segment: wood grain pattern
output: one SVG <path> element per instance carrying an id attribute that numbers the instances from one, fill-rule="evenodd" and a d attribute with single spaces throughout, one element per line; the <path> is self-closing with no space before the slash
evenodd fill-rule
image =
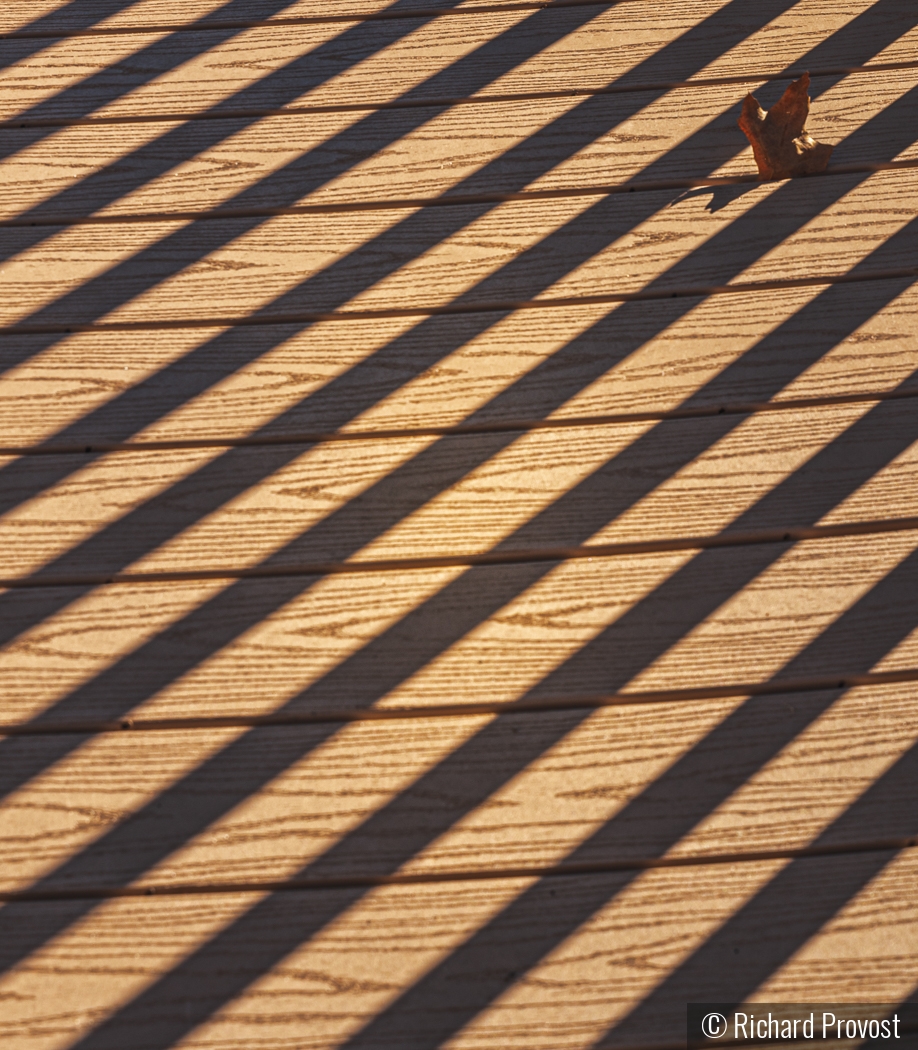
<path id="1" fill-rule="evenodd" d="M 611 544 L 718 535 L 763 500 L 770 506 L 758 529 L 918 518 L 918 416 L 914 402 L 905 400 L 784 412 L 531 432 L 332 443 L 311 447 L 285 446 L 113 453 L 88 462 L 78 455 L 0 460 L 4 514 L 0 521 L 0 578 L 88 573 L 235 570 L 269 562 L 275 569 L 311 563 L 453 556 L 569 545 L 575 538 Z M 828 493 L 845 494 L 840 504 L 826 514 Z"/>
<path id="2" fill-rule="evenodd" d="M 843 275 L 880 248 L 889 267 L 914 266 L 913 237 L 894 237 L 914 219 L 918 193 L 912 172 L 885 172 L 752 186 L 713 214 L 698 196 L 674 200 L 672 191 L 619 195 L 433 209 L 277 216 L 269 220 L 216 220 L 204 223 L 138 223 L 116 228 L 75 226 L 13 257 L 3 268 L 8 295 L 0 307 L 0 323 L 37 325 L 90 323 L 151 324 L 187 320 L 324 314 L 336 311 L 423 311 L 459 306 L 472 309 L 500 303 L 648 292 L 661 295 L 705 287 L 751 282 L 803 280 Z M 9 240 L 28 237 L 28 230 L 14 229 Z"/>
<path id="3" fill-rule="evenodd" d="M 142 712 L 144 718 L 351 710 L 379 704 L 394 707 L 514 701 L 522 696 L 556 698 L 603 695 L 620 690 L 665 690 L 918 667 L 915 597 L 916 532 L 711 550 L 572 561 L 338 576 L 53 588 L 6 592 L 2 595 L 0 671 L 5 721 L 115 719 Z"/>
<path id="4" fill-rule="evenodd" d="M 52 43 L 0 74 L 0 114 L 5 119 L 22 116 L 41 103 L 43 116 L 75 119 L 90 111 L 99 117 L 197 113 L 221 103 L 253 109 L 301 105 L 375 105 L 395 99 L 511 30 L 509 37 L 425 87 L 424 95 L 460 97 L 472 94 L 527 62 L 526 88 L 516 84 L 515 90 L 551 90 L 560 71 L 570 76 L 570 59 L 603 61 L 595 72 L 584 71 L 582 86 L 603 85 L 700 21 L 700 13 L 681 1 L 652 41 L 646 10 L 634 17 L 634 5 L 623 4 L 618 11 L 584 8 L 553 12 L 512 11 L 467 18 L 254 28 L 230 33 L 172 33 L 167 50 L 145 36 L 79 37 Z M 7 66 L 5 51 L 15 57 L 20 41 L 0 42 L 0 62 Z M 546 49 L 586 23 L 573 38 L 561 44 L 557 55 Z M 612 28 L 625 34 L 622 46 L 612 42 Z"/>
<path id="5" fill-rule="evenodd" d="M 646 3 L 619 3 L 610 8 L 575 7 L 536 12 L 520 10 L 463 18 L 400 20 L 254 28 L 225 34 L 181 32 L 158 42 L 145 35 L 70 37 L 19 57 L 28 41 L 0 41 L 0 119 L 78 119 L 87 115 L 117 117 L 188 115 L 219 106 L 254 110 L 292 105 L 380 105 L 414 90 L 418 97 L 457 98 L 486 91 L 503 95 L 560 89 L 598 89 L 626 75 L 632 84 L 679 80 L 698 75 L 759 77 L 780 73 L 806 56 L 831 60 L 831 67 L 861 65 L 879 55 L 881 61 L 913 61 L 916 30 L 908 10 L 869 17 L 835 49 L 831 37 L 872 6 L 869 0 L 854 0 L 829 9 L 814 0 L 804 4 L 774 3 L 760 12 L 755 22 L 738 23 L 723 0 L 678 0 L 659 10 Z M 827 39 L 830 45 L 811 56 L 812 41 Z M 704 21 L 703 29 L 678 39 Z"/>
<path id="6" fill-rule="evenodd" d="M 900 0 L 678 0 L 499 11 L 358 21 L 387 0 L 296 1 L 10 1 L 0 11 L 0 29 L 77 30 L 94 24 L 148 31 L 0 41 L 0 119 L 5 119 L 0 217 L 21 216 L 3 237 L 0 388 L 0 574 L 42 574 L 41 586 L 0 590 L 0 723 L 41 722 L 55 734 L 0 736 L 0 889 L 84 895 L 0 906 L 0 1039 L 5 1050 L 239 1050 L 656 1050 L 682 1042 L 686 1001 L 896 1001 L 915 994 L 917 849 L 888 847 L 917 837 L 918 529 L 780 542 L 786 528 L 916 516 L 918 412 L 905 393 L 916 384 L 915 179 L 909 170 L 733 187 L 593 195 L 583 191 L 631 179 L 681 180 L 750 170 L 735 124 L 735 102 L 750 86 L 771 103 L 790 69 L 816 72 L 813 133 L 838 145 L 837 165 L 915 158 L 916 70 L 845 76 L 839 71 L 872 62 L 915 63 L 915 14 Z M 743 546 L 546 561 L 306 575 L 310 562 L 435 557 L 713 534 L 743 533 Z M 251 217 L 251 211 L 523 190 L 573 190 L 568 198 Z M 588 697 L 695 688 L 735 692 L 732 697 L 589 709 Z M 74 721 L 197 718 L 182 728 L 78 735 Z M 110 583 L 117 570 L 200 573 L 221 566 L 270 576 Z M 91 452 L 93 442 L 210 441 L 210 446 Z M 228 893 L 234 883 L 314 879 L 310 891 Z M 604 416 L 569 428 L 500 431 L 507 423 Z M 201 721 L 272 714 L 292 720 L 256 729 Z M 99 902 L 87 891 L 128 885 L 161 893 Z M 879 671 L 908 679 L 844 690 L 839 679 Z M 319 16 L 339 21 L 240 28 L 238 20 Z M 821 404 L 761 412 L 735 403 L 816 398 Z M 386 721 L 339 721 L 371 706 L 409 709 Z M 784 288 L 708 296 L 703 288 L 762 281 Z M 310 316 L 344 310 L 403 315 L 310 323 Z M 367 888 L 358 881 L 397 873 L 432 881 Z M 394 435 L 393 429 L 458 425 L 478 433 Z M 698 411 L 705 418 L 612 420 L 612 415 Z M 545 711 L 480 713 L 519 699 L 545 703 Z M 314 431 L 362 431 L 360 440 L 307 442 Z M 238 214 L 202 222 L 174 216 L 224 206 Z M 656 300 L 610 303 L 609 297 L 650 290 Z M 189 29 L 199 19 L 237 21 L 236 28 Z M 637 870 L 648 857 L 691 865 Z M 99 322 L 137 330 L 62 331 Z M 762 859 L 804 848 L 831 856 Z M 648 86 L 714 78 L 730 85 Z M 851 275 L 855 283 L 785 287 Z M 775 680 L 788 692 L 748 697 Z M 396 0 L 394 15 L 430 3 Z M 107 213 L 105 224 L 64 223 Z M 432 717 L 446 703 L 467 713 Z"/>
<path id="7" fill-rule="evenodd" d="M 869 789 L 918 739 L 913 685 L 897 685 L 763 698 L 554 713 L 321 726 L 124 733 L 73 740 L 62 758 L 60 739 L 22 738 L 4 743 L 4 786 L 23 785 L 7 793 L 0 816 L 0 843 L 5 859 L 0 890 L 69 890 L 88 887 L 157 886 L 488 870 L 557 865 L 576 855 L 577 863 L 617 863 L 667 856 L 693 857 L 805 848 L 865 793 L 858 824 L 828 835 L 825 846 L 918 835 L 913 792 L 908 782 L 874 800 Z"/>
<path id="8" fill-rule="evenodd" d="M 610 1029 L 605 1045 L 634 1047 L 676 1043 L 684 1034 L 686 1000 L 713 1001 L 726 990 L 735 1002 L 752 997 L 772 966 L 779 972 L 767 989 L 810 1001 L 858 1000 L 895 1002 L 911 993 L 918 945 L 913 893 L 918 857 L 909 849 L 894 860 L 887 854 L 707 867 L 631 874 L 386 888 L 363 894 L 340 890 L 260 898 L 247 894 L 109 901 L 69 926 L 80 910 L 73 902 L 6 906 L 7 954 L 29 952 L 38 930 L 63 928 L 62 932 L 15 967 L 0 985 L 8 1001 L 1 1024 L 5 1046 L 43 1048 L 88 1035 L 87 1046 L 174 1044 L 230 1050 L 241 1044 L 319 1050 L 400 1046 L 408 1050 L 446 1043 L 469 1050 L 498 1045 L 530 1050 L 588 1050 Z"/>
<path id="9" fill-rule="evenodd" d="M 400 14 L 404 11 L 466 9 L 495 5 L 493 0 L 404 0 L 336 0 L 333 8 L 316 0 L 283 0 L 267 5 L 264 0 L 177 0 L 137 0 L 131 3 L 126 0 L 77 0 L 6 0 L 0 11 L 0 33 L 59 32 L 63 34 L 91 29 L 102 30 L 135 28 L 147 31 L 156 26 L 189 27 L 200 21 L 217 24 L 284 20 L 301 18 L 330 21 L 348 17 L 356 19 L 373 14 Z M 505 6 L 521 6 L 510 0 Z"/>
<path id="10" fill-rule="evenodd" d="M 130 333 L 91 331 L 56 337 L 23 335 L 0 338 L 0 446 L 26 446 L 47 440 L 77 450 L 97 442 L 242 439 L 344 430 L 361 432 L 470 423 L 501 425 L 510 421 L 678 410 L 684 403 L 697 408 L 793 398 L 836 397 L 888 391 L 912 379 L 918 335 L 918 290 L 910 279 L 788 290 L 686 302 L 682 300 L 515 311 L 508 314 L 406 318 L 206 331 L 183 329 Z"/>
<path id="11" fill-rule="evenodd" d="M 736 123 L 742 94 L 751 89 L 766 105 L 777 98 L 785 83 L 682 88 L 638 99 L 632 94 L 492 103 L 486 107 L 460 105 L 430 117 L 415 110 L 381 111 L 368 116 L 350 113 L 286 114 L 250 122 L 241 119 L 189 124 L 75 125 L 48 136 L 30 129 L 7 132 L 8 156 L 0 165 L 0 219 L 78 219 L 88 215 L 172 214 L 217 208 L 275 208 L 318 206 L 536 190 L 563 190 L 612 185 L 632 179 L 651 181 L 750 175 L 756 168 Z M 808 129 L 821 141 L 837 143 L 833 166 L 918 158 L 918 145 L 909 142 L 902 150 L 880 128 L 872 135 L 856 134 L 864 123 L 894 105 L 900 121 L 914 124 L 918 111 L 918 71 L 909 69 L 872 74 L 868 93 L 864 76 L 814 78 L 810 89 L 815 101 Z M 712 206 L 731 191 L 716 191 Z"/>

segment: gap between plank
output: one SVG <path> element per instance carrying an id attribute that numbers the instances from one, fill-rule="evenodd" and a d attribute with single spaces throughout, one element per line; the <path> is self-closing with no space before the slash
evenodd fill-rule
<path id="1" fill-rule="evenodd" d="M 504 551 L 496 550 L 483 553 L 336 562 L 320 562 L 235 569 L 227 567 L 207 569 L 143 572 L 90 573 L 59 575 L 32 575 L 0 579 L 0 588 L 14 590 L 72 586 L 76 587 L 194 581 L 306 577 L 415 571 L 455 567 L 500 566 L 524 563 L 557 562 L 632 555 L 780 543 L 791 543 L 832 538 L 891 533 L 918 530 L 918 517 L 819 526 L 782 528 L 744 532 L 727 532 L 711 535 L 564 547 L 544 547 Z"/>
<path id="2" fill-rule="evenodd" d="M 674 868 L 762 862 L 877 852 L 900 851 L 918 846 L 918 835 L 793 849 L 638 859 L 628 861 L 561 864 L 548 867 L 524 866 L 500 869 L 466 870 L 384 876 L 343 876 L 334 878 L 198 883 L 168 885 L 111 887 L 86 887 L 54 891 L 16 891 L 0 892 L 0 902 L 34 902 L 131 897 L 203 895 L 233 893 L 267 893 L 474 881 L 490 881 L 511 879 L 568 877 L 663 868 Z"/>
<path id="3" fill-rule="evenodd" d="M 705 418 L 718 415 L 745 415 L 862 403 L 876 403 L 918 397 L 918 387 L 901 387 L 885 392 L 874 391 L 764 402 L 743 402 L 681 407 L 676 409 L 528 420 L 506 420 L 487 423 L 413 427 L 371 430 L 294 432 L 284 434 L 209 438 L 63 444 L 46 443 L 28 446 L 0 446 L 0 456 L 36 456 L 70 454 L 79 455 L 131 451 L 153 451 L 293 445 L 313 445 L 329 443 L 516 432 L 522 433 L 541 430 L 582 428 L 643 422 Z"/>
<path id="4" fill-rule="evenodd" d="M 394 11 L 387 9 L 381 11 L 335 15 L 293 16 L 259 19 L 216 20 L 205 17 L 195 22 L 150 24 L 139 26 L 108 26 L 98 25 L 77 29 L 13 30 L 0 34 L 0 40 L 31 39 L 65 39 L 84 36 L 145 35 L 164 33 L 197 32 L 282 26 L 290 26 L 413 19 L 429 19 L 450 16 L 464 16 L 530 10 L 591 6 L 613 7 L 626 2 L 636 2 L 636 0 L 608 0 L 521 0 L 521 2 L 496 3 L 464 8 L 431 7 Z"/>
<path id="5" fill-rule="evenodd" d="M 507 300 L 477 303 L 454 303 L 436 307 L 407 307 L 319 312 L 298 312 L 244 316 L 175 320 L 37 324 L 21 324 L 0 328 L 0 337 L 30 334 L 66 334 L 96 331 L 142 331 L 182 329 L 202 329 L 290 324 L 304 324 L 329 321 L 370 320 L 378 318 L 422 317 L 559 308 L 636 301 L 654 301 L 675 298 L 705 298 L 716 295 L 740 294 L 918 277 L 918 266 L 870 272 L 845 273 L 794 279 L 734 283 L 726 285 L 686 286 L 669 290 L 610 293 L 586 296 L 548 297 L 531 300 Z"/>
<path id="6" fill-rule="evenodd" d="M 447 108 L 463 105 L 534 101 L 548 99 L 576 98 L 649 91 L 656 92 L 695 87 L 712 87 L 739 84 L 757 84 L 796 79 L 808 71 L 811 78 L 874 73 L 918 68 L 918 60 L 808 70 L 781 71 L 769 74 L 751 72 L 729 76 L 672 81 L 647 82 L 633 85 L 615 84 L 599 89 L 568 89 L 527 93 L 497 94 L 479 94 L 468 96 L 397 99 L 384 103 L 344 103 L 319 106 L 295 106 L 272 108 L 223 109 L 215 108 L 199 113 L 165 113 L 116 116 L 88 116 L 81 118 L 51 117 L 27 120 L 11 119 L 0 121 L 0 129 L 43 127 L 67 127 L 98 124 L 123 124 L 230 119 L 255 119 L 292 114 L 315 114 L 353 112 L 373 112 L 390 109 L 434 107 Z"/>
<path id="7" fill-rule="evenodd" d="M 576 197 L 605 196 L 628 193 L 752 184 L 762 181 L 758 175 L 751 173 L 745 175 L 659 180 L 636 179 L 614 184 L 485 194 L 445 194 L 435 197 L 406 198 L 387 200 L 292 205 L 284 207 L 217 208 L 206 211 L 178 211 L 95 215 L 72 217 L 51 215 L 33 219 L 16 218 L 0 220 L 0 227 L 68 227 L 86 225 L 110 225 L 186 221 L 196 222 L 213 220 L 305 214 L 320 214 L 413 209 L 521 201 L 545 200 Z M 896 171 L 918 167 L 918 158 L 897 161 L 864 162 L 830 166 L 815 177 Z"/>
<path id="8" fill-rule="evenodd" d="M 80 735 L 95 735 L 124 732 L 158 732 L 312 725 L 380 721 L 407 721 L 487 715 L 506 716 L 659 704 L 688 703 L 745 698 L 762 699 L 808 692 L 874 687 L 918 681 L 918 667 L 894 671 L 774 680 L 757 683 L 733 683 L 703 687 L 584 696 L 550 697 L 521 701 L 432 705 L 423 707 L 372 708 L 251 715 L 181 717 L 150 719 L 127 717 L 112 721 L 33 722 L 0 724 L 0 737 Z"/>

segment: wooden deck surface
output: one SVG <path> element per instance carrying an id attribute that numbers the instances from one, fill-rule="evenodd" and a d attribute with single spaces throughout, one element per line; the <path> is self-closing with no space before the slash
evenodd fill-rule
<path id="1" fill-rule="evenodd" d="M 914 0 L 333 0 L 5 0 L 0 22 L 0 1047 L 26 1050 L 677 1050 L 689 1002 L 915 1002 L 918 992 L 918 13 Z M 762 184 L 736 120 L 746 91 L 770 106 L 803 70 L 812 73 L 810 132 L 836 147 L 825 176 Z M 917 1045 L 912 1013 L 901 1050 Z"/>

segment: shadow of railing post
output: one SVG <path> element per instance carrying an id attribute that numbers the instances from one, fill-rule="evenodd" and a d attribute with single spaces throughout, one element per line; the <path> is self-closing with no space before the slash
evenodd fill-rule
<path id="1" fill-rule="evenodd" d="M 276 602 L 279 598 L 281 602 L 285 599 L 284 595 L 288 593 L 299 593 L 303 588 L 302 581 L 298 581 L 295 585 L 291 585 L 289 591 L 284 591 L 280 593 L 276 594 L 272 600 Z M 479 618 L 481 614 L 481 610 L 480 606 L 471 611 L 471 615 L 472 619 L 470 622 L 475 621 Z M 443 639 L 437 639 L 434 647 L 434 651 L 441 651 L 443 643 Z M 98 1039 L 105 1040 L 103 1039 L 107 1038 L 104 1033 L 109 1030 L 103 1024 L 103 1028 L 99 1030 L 100 1034 L 99 1033 Z M 425 658 L 423 654 L 416 654 L 412 657 L 412 661 L 415 665 L 418 660 Z M 353 673 L 353 669 L 346 669 L 342 672 L 346 678 L 347 674 Z M 697 615 L 696 617 L 697 609 L 692 615 L 691 619 L 697 620 Z M 675 308 L 678 310 L 684 308 L 684 304 L 680 304 Z M 278 589 L 278 585 L 275 580 L 271 585 Z M 530 526 L 531 529 L 536 529 L 542 526 L 540 525 L 538 526 Z M 117 1016 L 113 1024 L 120 1024 L 121 1022 L 117 1020 Z M 515 590 L 515 594 L 520 589 L 516 585 Z M 898 440 L 901 438 L 901 434 L 899 437 L 895 437 L 894 440 Z M 189 829 L 183 829 L 183 833 L 188 832 Z M 90 1041 L 94 1038 L 96 1038 L 93 1036 L 88 1037 Z M 776 231 L 782 235 L 780 236 L 786 235 L 780 231 Z M 263 611 L 263 609 L 258 609 L 260 615 Z M 86 1045 L 97 1045 L 90 1042 Z M 103 1041 L 98 1043 L 99 1046 L 103 1045 Z M 478 588 L 472 587 L 473 592 Z M 126 664 L 130 665 L 130 660 L 128 660 Z M 134 673 L 136 673 L 136 664 L 134 668 Z M 130 670 L 130 666 L 128 666 L 126 670 Z M 125 669 L 126 668 L 122 668 L 122 674 Z M 391 644 L 391 638 L 390 641 L 386 644 Z M 159 640 L 159 643 L 162 644 L 162 640 Z M 67 920 L 72 922 L 72 918 Z M 737 235 L 734 231 L 734 236 L 738 236 Z M 503 773 L 507 773 L 504 769 Z M 541 573 L 542 569 L 539 570 Z M 391 481 L 388 483 L 391 484 Z M 206 610 L 205 613 L 206 616 Z"/>
<path id="2" fill-rule="evenodd" d="M 107 689 L 123 711 L 125 703 L 134 706 L 130 695 L 139 688 L 147 694 L 183 671 L 175 666 L 175 652 L 171 652 L 171 662 L 168 654 L 172 646 L 171 635 L 168 631 L 143 649 L 101 676 L 99 681 L 88 685 L 89 690 Z M 257 622 L 273 609 L 278 607 L 303 589 L 302 580 L 290 579 L 283 581 L 273 579 L 260 589 L 263 596 L 259 603 L 252 603 L 251 598 L 253 591 L 251 585 L 237 584 L 216 600 L 220 602 L 233 601 L 233 593 L 238 593 L 245 585 L 249 596 L 244 604 L 254 618 L 251 622 Z M 316 688 L 325 689 L 337 679 L 343 683 L 344 687 L 341 695 L 356 696 L 353 677 L 354 669 L 367 660 L 369 651 L 363 651 L 329 676 Z M 496 607 L 512 598 L 520 589 L 520 585 L 527 586 L 543 575 L 546 570 L 544 565 L 537 565 L 507 591 L 494 599 L 489 599 L 491 607 Z M 438 639 L 429 653 L 415 650 L 408 666 L 401 668 L 399 674 L 408 674 L 432 657 L 439 648 L 458 637 L 455 631 L 448 640 L 444 638 Z M 472 610 L 470 624 L 488 613 L 483 611 L 481 592 L 476 595 L 477 586 L 472 586 L 468 600 L 460 602 L 460 606 Z M 213 602 L 193 612 L 191 619 L 206 625 L 209 620 L 219 622 L 219 617 L 213 618 Z M 193 828 L 185 828 L 176 824 L 176 847 L 184 837 L 195 832 Z M 392 644 L 394 636 L 390 633 L 370 645 L 370 650 Z M 430 607 L 422 607 L 419 613 L 412 616 L 412 622 L 418 622 L 418 618 L 430 620 Z M 190 624 L 187 617 L 174 628 L 188 637 Z M 86 692 L 87 686 L 70 697 L 69 701 L 79 705 Z M 213 652 L 229 640 L 228 638 L 212 639 L 210 647 Z M 92 864 L 93 850 L 77 862 L 81 865 Z M 595 529 L 601 523 L 581 521 L 581 526 Z M 64 738 L 59 738 L 65 751 L 74 744 Z M 459 638 L 469 625 L 457 624 Z M 372 677 L 374 688 L 382 685 L 375 673 Z M 14 740 L 6 740 L 4 748 L 16 747 Z M 905 440 L 907 435 L 900 433 L 893 436 L 894 440 Z M 328 524 L 334 530 L 338 527 L 333 515 Z M 809 363 L 805 358 L 797 362 L 798 367 L 804 367 Z M 435 599 L 440 601 L 449 600 L 449 593 Z M 395 650 L 411 652 L 398 643 Z M 275 775 L 280 770 L 266 771 L 265 776 Z M 628 501 L 632 502 L 638 493 L 631 492 Z M 200 658 L 200 652 L 195 652 L 193 657 L 195 663 Z M 886 286 L 876 285 L 878 292 L 883 292 Z M 630 677 L 641 669 L 636 664 Z M 523 527 L 529 529 L 541 527 L 538 523 L 534 526 L 530 525 Z M 303 704 L 303 698 L 297 698 L 294 704 Z M 907 236 L 909 232 L 908 226 L 900 235 Z M 365 703 L 372 704 L 373 698 L 367 697 Z M 729 418 L 723 421 L 725 426 L 731 425 Z M 879 464 L 868 465 L 867 469 L 876 468 Z M 604 515 L 611 509 L 604 505 Z M 475 569 L 469 579 L 475 580 Z M 784 377 L 787 381 L 793 377 L 789 374 Z M 151 858 L 143 858 L 144 865 Z M 697 453 L 701 449 L 696 449 L 690 456 Z M 823 295 L 831 294 L 829 288 Z M 107 848 L 103 839 L 102 849 Z M 483 571 L 477 570 L 479 577 Z M 849 478 L 851 485 L 856 483 Z M 311 694 L 317 693 L 315 687 Z M 842 493 L 836 493 L 839 499 Z M 771 500 L 776 498 L 772 493 Z M 236 622 L 234 628 L 240 626 Z"/>
<path id="3" fill-rule="evenodd" d="M 576 907 L 568 907 L 565 928 L 545 930 L 541 920 L 549 903 L 544 878 L 525 891 L 345 1044 L 342 1050 L 375 1050 L 396 1040 L 406 1050 L 434 1050 L 478 1016 L 507 986 L 506 974 L 523 975 L 639 876 L 640 871 L 623 871 L 592 880 L 579 892 Z M 340 894 L 305 895 L 303 911 L 292 913 L 282 892 L 257 902 L 227 928 L 78 1043 L 73 1050 L 113 1050 L 128 1032 L 142 1029 L 150 1040 L 143 1050 L 164 1050 L 209 1016 L 359 900 L 365 891 L 341 889 Z M 841 689 L 795 698 L 795 711 L 764 734 L 755 707 L 770 700 L 747 700 L 565 860 L 572 865 L 604 855 L 614 862 L 626 857 L 633 826 L 652 827 L 657 839 L 655 856 L 665 853 L 839 698 Z M 858 670 L 869 670 L 915 627 L 918 617 L 893 615 L 877 630 L 877 608 L 911 602 L 918 591 L 918 555 L 915 551 L 781 671 L 790 676 L 819 658 L 819 650 L 843 648 Z M 910 752 L 885 779 L 821 834 L 819 842 L 855 832 L 877 834 L 876 796 L 913 774 L 915 752 Z M 825 921 L 891 858 L 886 851 L 848 873 L 838 893 L 826 897 Z M 462 757 L 456 752 L 414 787 L 421 793 L 456 789 L 451 771 Z M 771 952 L 772 967 L 792 952 L 813 932 L 807 923 L 795 939 L 788 934 L 780 941 L 786 954 Z M 900 806 L 885 833 L 914 834 L 917 815 L 908 813 L 905 827 Z M 179 1018 L 171 1006 L 191 986 L 197 991 L 189 1016 Z M 712 759 L 728 749 L 732 757 L 730 776 L 711 776 Z M 494 733 L 494 722 L 459 750 L 481 749 L 483 737 Z M 341 843 L 303 873 L 316 878 Z M 491 777 L 499 785 L 510 776 L 509 762 Z M 534 755 L 512 756 L 513 767 L 523 768 Z M 375 833 L 369 826 L 378 816 L 360 828 L 360 834 Z M 238 961 L 232 969 L 220 965 L 227 958 Z M 485 798 L 494 785 L 485 784 L 480 793 Z M 851 639 L 861 643 L 852 655 Z M 475 982 L 460 978 L 474 972 Z"/>

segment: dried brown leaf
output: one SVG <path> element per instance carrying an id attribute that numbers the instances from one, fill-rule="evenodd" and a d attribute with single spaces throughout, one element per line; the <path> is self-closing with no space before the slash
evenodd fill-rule
<path id="1" fill-rule="evenodd" d="M 824 172 L 834 147 L 816 142 L 805 129 L 810 103 L 808 92 L 810 78 L 807 72 L 791 83 L 780 100 L 766 113 L 752 94 L 747 94 L 738 124 L 752 145 L 761 180 L 777 180 Z"/>

